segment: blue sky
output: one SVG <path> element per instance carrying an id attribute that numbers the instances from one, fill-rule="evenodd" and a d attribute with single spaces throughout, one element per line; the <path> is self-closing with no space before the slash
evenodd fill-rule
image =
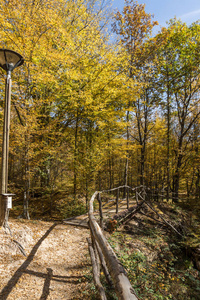
<path id="1" fill-rule="evenodd" d="M 199 20 L 200 20 L 200 0 L 142 0 L 136 1 L 140 4 L 145 4 L 145 10 L 147 13 L 154 14 L 154 21 L 158 21 L 160 26 L 167 26 L 165 21 L 169 21 L 172 18 L 176 17 L 181 19 L 182 21 L 187 23 L 189 25 L 193 22 Z M 124 4 L 124 0 L 113 0 L 113 8 L 117 8 L 121 11 L 123 8 Z M 159 27 L 156 29 L 159 30 Z"/>

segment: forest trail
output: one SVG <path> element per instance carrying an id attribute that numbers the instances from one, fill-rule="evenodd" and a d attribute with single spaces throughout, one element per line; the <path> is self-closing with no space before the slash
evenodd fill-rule
<path id="1" fill-rule="evenodd" d="M 116 213 L 116 201 L 113 199 L 111 199 L 106 202 L 103 203 L 102 208 L 104 222 L 105 224 L 106 220 L 112 218 Z M 89 228 L 88 225 L 88 223 L 89 219 L 88 214 L 83 214 L 85 215 L 82 215 L 70 218 L 63 220 L 64 224 L 79 226 L 85 228 Z M 127 208 L 127 201 L 126 199 L 123 199 L 119 200 L 118 208 L 118 212 L 125 211 Z M 100 219 L 99 211 L 100 210 L 96 209 L 93 214 L 98 222 Z M 129 205 L 130 207 L 136 205 L 136 201 L 134 199 L 130 198 L 129 201 Z"/>
<path id="2" fill-rule="evenodd" d="M 37 221 L 16 220 L 10 219 L 9 224 L 13 234 L 13 238 L 23 245 L 25 249 L 27 257 L 24 257 L 14 242 L 12 242 L 10 235 L 5 233 L 2 227 L 0 230 L 0 238 L 1 242 L 0 251 L 0 300 L 8 299 L 9 300 L 42 300 L 46 299 L 50 300 L 71 299 L 88 299 L 88 296 L 83 292 L 87 290 L 88 284 L 86 274 L 91 272 L 89 253 L 86 239 L 89 235 L 89 230 L 73 226 L 56 223 Z"/>
<path id="3" fill-rule="evenodd" d="M 7 234 L 4 229 L 0 227 L 0 300 L 55 300 L 68 299 L 72 300 L 85 299 L 90 299 L 89 292 L 89 283 L 87 279 L 87 275 L 91 276 L 92 272 L 90 259 L 88 249 L 87 238 L 90 234 L 88 227 L 88 214 L 84 215 L 71 218 L 59 223 L 47 222 L 37 220 L 9 219 L 9 225 L 13 235 L 13 239 L 19 242 L 24 248 L 27 256 L 25 258 L 17 246 L 13 241 L 7 229 Z M 104 220 L 111 217 L 116 213 L 115 200 L 110 200 L 103 205 Z M 126 200 L 124 199 L 119 202 L 119 211 L 126 209 Z M 134 205 L 135 201 L 131 200 L 129 204 Z M 98 219 L 98 210 L 94 214 Z"/>

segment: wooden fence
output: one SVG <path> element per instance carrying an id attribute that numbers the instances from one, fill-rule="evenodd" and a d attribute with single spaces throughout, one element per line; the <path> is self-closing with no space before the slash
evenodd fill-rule
<path id="1" fill-rule="evenodd" d="M 127 209 L 126 213 L 123 212 L 118 221 L 124 223 L 134 215 L 138 211 L 145 208 L 154 212 L 157 216 L 157 220 L 149 215 L 152 218 L 156 221 L 170 228 L 179 238 L 183 238 L 183 235 L 177 229 L 177 224 L 174 226 L 160 214 L 153 206 L 149 199 L 154 198 L 155 195 L 151 192 L 151 190 L 143 186 L 132 188 L 128 186 L 121 186 L 113 189 L 102 191 L 96 191 L 91 198 L 89 209 L 89 226 L 91 234 L 91 239 L 88 239 L 89 250 L 91 258 L 93 269 L 94 280 L 101 299 L 106 300 L 106 296 L 105 291 L 100 281 L 100 268 L 102 268 L 106 279 L 109 285 L 113 285 L 119 300 L 139 300 L 133 288 L 130 283 L 125 270 L 122 265 L 118 260 L 116 255 L 106 239 L 103 232 L 104 224 L 103 206 L 104 206 L 101 198 L 103 193 L 105 198 L 105 193 L 110 193 L 107 198 L 106 205 L 111 204 L 111 211 L 107 210 L 107 214 L 110 212 L 120 215 L 119 210 L 119 206 L 123 203 L 123 210 Z M 94 207 L 98 202 L 98 220 L 95 218 L 96 212 Z M 115 197 L 112 196 L 111 193 L 115 193 Z M 135 206 L 130 207 L 131 203 Z M 164 195 L 159 195 L 160 197 L 164 197 Z M 120 192 L 122 196 L 120 200 Z M 115 209 L 113 212 L 113 206 Z M 129 201 L 134 199 L 134 201 Z M 132 194 L 130 198 L 130 194 Z"/>
<path id="2" fill-rule="evenodd" d="M 126 208 L 128 209 L 130 204 L 129 201 L 129 192 L 133 193 L 137 203 L 138 203 L 138 197 L 140 194 L 139 188 L 133 189 L 128 186 L 122 186 L 111 190 L 101 191 L 96 191 L 91 198 L 90 202 L 89 211 L 89 224 L 91 235 L 91 239 L 88 239 L 88 245 L 92 263 L 95 285 L 99 293 L 101 299 L 106 300 L 106 294 L 104 288 L 101 283 L 100 278 L 100 267 L 103 271 L 108 284 L 113 286 L 119 300 L 139 300 L 127 276 L 124 268 L 118 259 L 116 255 L 106 239 L 103 232 L 103 222 L 104 220 L 101 197 L 101 194 L 106 192 L 107 193 L 116 192 L 116 198 L 109 201 L 114 202 L 117 214 L 119 210 L 119 203 L 120 201 L 119 196 L 121 191 L 126 200 Z M 99 221 L 98 223 L 94 215 L 94 202 L 96 198 L 99 205 Z"/>

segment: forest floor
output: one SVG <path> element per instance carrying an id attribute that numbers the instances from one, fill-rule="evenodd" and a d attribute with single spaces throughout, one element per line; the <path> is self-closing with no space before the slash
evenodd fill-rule
<path id="1" fill-rule="evenodd" d="M 90 259 L 86 239 L 89 235 L 89 230 L 59 223 L 39 221 L 31 221 L 20 219 L 9 219 L 9 225 L 13 236 L 11 237 L 8 231 L 6 234 L 4 229 L 0 227 L 0 239 L 1 243 L 0 248 L 0 299 L 17 300 L 38 299 L 42 300 L 46 299 L 50 300 L 73 299 L 90 299 L 87 294 L 88 286 L 87 274 L 91 273 Z M 26 258 L 21 252 L 13 239 L 20 243 L 24 247 L 26 254 Z"/>
<path id="2" fill-rule="evenodd" d="M 173 225 L 182 235 L 182 237 L 178 235 L 153 211 L 146 207 L 135 215 L 123 225 L 119 227 L 112 233 L 108 239 L 115 252 L 128 273 L 128 277 L 139 298 L 145 300 L 200 300 L 200 232 L 200 225 L 199 212 L 194 210 L 193 212 L 174 205 L 165 203 L 159 204 L 154 203 L 153 207 L 168 223 Z"/>
<path id="3" fill-rule="evenodd" d="M 92 270 L 86 237 L 89 237 L 89 230 L 85 228 L 74 226 L 73 222 L 79 225 L 87 225 L 87 218 L 83 215 L 60 222 L 51 222 L 36 220 L 29 220 L 9 218 L 9 225 L 12 232 L 12 236 L 2 228 L 0 228 L 0 300 L 54 300 L 69 299 L 73 300 L 84 299 L 97 299 L 92 277 Z M 127 271 L 130 280 L 140 299 L 149 300 L 200 300 L 200 273 L 194 265 L 195 256 L 200 262 L 200 251 L 192 252 L 200 249 L 199 241 L 200 231 L 200 225 L 199 212 L 189 211 L 180 207 L 163 203 L 162 205 L 154 204 L 154 209 L 170 223 L 174 225 L 185 237 L 178 236 L 150 209 L 139 211 L 125 224 L 114 229 L 110 234 L 106 231 L 104 232 L 115 252 Z M 116 214 L 111 202 L 104 209 L 105 219 L 110 218 Z M 107 287 L 108 299 L 112 300 L 117 299 L 113 291 Z M 18 241 L 25 249 L 26 257 L 22 254 L 14 240 Z M 126 206 L 124 200 L 119 207 L 123 217 Z"/>

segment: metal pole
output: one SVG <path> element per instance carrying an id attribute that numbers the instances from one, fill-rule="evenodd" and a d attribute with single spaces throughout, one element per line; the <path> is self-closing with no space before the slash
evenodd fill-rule
<path id="1" fill-rule="evenodd" d="M 0 185 L 1 190 L 1 194 L 3 194 L 7 193 L 8 179 L 8 165 L 9 145 L 9 141 L 10 121 L 10 115 L 11 95 L 11 72 L 8 71 L 5 86 L 5 97 L 4 118 L 3 134 L 2 153 L 2 157 L 1 178 L 1 187 Z M 3 222 L 4 222 L 6 210 L 6 204 L 2 196 L 1 195 L 0 212 L 0 226 L 2 226 Z"/>

